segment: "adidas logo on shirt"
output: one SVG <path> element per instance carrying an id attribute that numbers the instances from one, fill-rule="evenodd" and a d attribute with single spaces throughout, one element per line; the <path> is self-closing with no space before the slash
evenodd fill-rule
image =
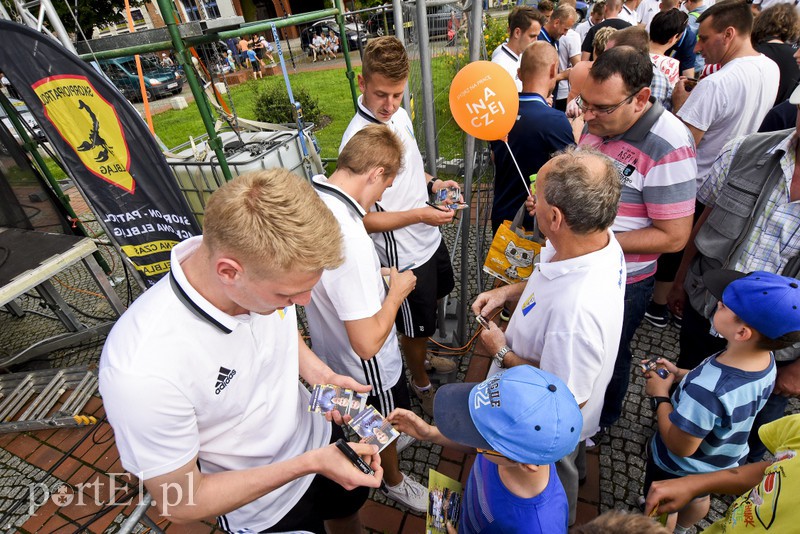
<path id="1" fill-rule="evenodd" d="M 215 388 L 215 393 L 218 395 L 225 389 L 237 372 L 235 370 L 231 370 L 221 366 L 219 370 L 219 374 L 216 383 Z"/>

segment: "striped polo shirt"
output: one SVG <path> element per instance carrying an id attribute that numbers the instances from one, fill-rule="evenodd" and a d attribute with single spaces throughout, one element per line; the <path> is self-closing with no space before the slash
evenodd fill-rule
<path id="1" fill-rule="evenodd" d="M 621 135 L 606 138 L 585 132 L 580 141 L 580 145 L 594 147 L 612 159 L 620 174 L 622 189 L 619 208 L 612 229 L 615 233 L 642 229 L 652 226 L 653 220 L 670 220 L 689 216 L 694 213 L 696 190 L 695 178 L 697 170 L 694 140 L 686 126 L 651 97 L 651 106 L 634 125 Z M 644 280 L 655 273 L 658 253 L 646 254 L 625 254 L 628 284 Z"/>
<path id="2" fill-rule="evenodd" d="M 765 404 L 773 389 L 776 376 L 774 356 L 764 371 L 748 372 L 719 363 L 716 358 L 722 353 L 716 353 L 686 375 L 672 396 L 673 411 L 669 416 L 670 420 L 676 427 L 693 436 L 703 439 L 697 451 L 688 457 L 679 457 L 668 450 L 658 432 L 652 437 L 651 452 L 655 464 L 663 470 L 681 476 L 694 473 L 705 473 L 735 467 L 744 463 L 749 449 L 747 441 L 756 415 Z"/>

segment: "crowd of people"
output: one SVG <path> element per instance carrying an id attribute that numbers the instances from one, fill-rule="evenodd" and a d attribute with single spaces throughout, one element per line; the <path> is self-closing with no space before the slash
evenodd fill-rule
<path id="1" fill-rule="evenodd" d="M 471 304 L 472 313 L 486 320 L 479 341 L 493 362 L 485 381 L 433 387 L 430 370 L 453 371 L 453 362 L 429 355 L 428 340 L 436 330 L 438 302 L 454 289 L 453 268 L 439 227 L 451 223 L 457 211 L 430 201 L 439 191 L 460 186 L 426 173 L 408 113 L 400 105 L 409 75 L 409 58 L 395 37 L 372 38 L 364 51 L 357 110 L 344 134 L 335 172 L 307 181 L 280 168 L 239 176 L 216 191 L 206 205 L 203 233 L 173 247 L 170 274 L 134 302 L 109 335 L 100 363 L 100 388 L 124 468 L 143 479 L 161 513 L 176 522 L 213 518 L 228 532 L 361 532 L 359 512 L 371 488 L 421 514 L 441 499 L 401 470 L 397 452 L 416 439 L 478 454 L 465 487 L 458 525 L 445 524 L 449 532 L 565 532 L 575 523 L 578 489 L 585 477 L 585 455 L 621 417 L 631 372 L 642 366 L 655 429 L 648 446 L 642 512 L 604 514 L 576 532 L 686 532 L 707 513 L 710 492 L 742 494 L 712 531 L 791 529 L 792 503 L 787 492 L 797 468 L 797 415 L 785 416 L 788 398 L 800 395 L 800 280 L 800 178 L 796 116 L 800 89 L 780 87 L 797 83 L 798 73 L 759 51 L 762 44 L 779 57 L 797 36 L 798 14 L 777 4 L 757 13 L 744 1 L 692 2 L 605 0 L 579 25 L 573 0 L 562 0 L 557 6 L 517 7 L 509 14 L 509 37 L 491 56 L 512 75 L 519 88 L 520 114 L 505 143 L 494 143 L 495 187 L 492 223 L 495 228 L 523 207 L 546 240 L 529 280 L 480 293 Z M 360 392 L 403 436 L 385 447 L 355 442 L 348 444 L 367 466 L 360 471 L 336 445 L 349 418 L 334 409 L 323 416 L 310 411 L 307 385 L 328 384 Z M 643 319 L 660 328 L 675 320 L 681 328 L 679 358 L 634 362 L 630 342 Z M 305 307 L 311 347 L 297 331 L 297 305 Z M 759 132 L 771 113 L 783 129 Z M 518 174 L 537 177 L 531 188 L 524 188 Z M 494 319 L 503 308 L 510 311 L 505 322 Z"/>

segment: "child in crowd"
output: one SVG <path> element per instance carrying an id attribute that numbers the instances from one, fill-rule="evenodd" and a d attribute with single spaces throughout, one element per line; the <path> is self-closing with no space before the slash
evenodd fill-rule
<path id="1" fill-rule="evenodd" d="M 263 74 L 261 70 L 261 61 L 253 50 L 248 49 L 246 52 L 247 58 L 253 71 L 253 80 L 263 78 Z"/>
<path id="2" fill-rule="evenodd" d="M 583 525 L 578 526 L 571 530 L 572 534 L 669 534 L 671 531 L 659 524 L 653 519 L 642 515 L 638 513 L 627 512 L 619 510 L 608 510 L 593 520 Z"/>
<path id="3" fill-rule="evenodd" d="M 329 30 L 328 41 L 329 48 L 334 55 L 335 56 L 339 51 L 340 47 L 339 40 L 333 30 Z"/>
<path id="4" fill-rule="evenodd" d="M 756 415 L 763 406 L 773 389 L 776 375 L 773 351 L 789 346 L 800 339 L 800 284 L 797 280 L 766 272 L 759 271 L 748 274 L 727 270 L 715 270 L 705 274 L 703 280 L 711 294 L 720 300 L 712 321 L 716 333 L 727 340 L 727 349 L 709 357 L 693 370 L 680 369 L 661 357 L 656 362 L 670 372 L 664 379 L 654 371 L 647 372 L 646 393 L 652 397 L 651 404 L 659 429 L 648 445 L 648 459 L 644 489 L 646 495 L 653 481 L 670 479 L 698 473 L 706 473 L 742 465 L 748 453 L 747 439 Z M 669 526 L 677 520 L 676 533 L 686 532 L 709 511 L 709 498 L 707 494 L 696 498 L 670 517 Z M 667 396 L 671 385 L 680 382 L 671 399 Z"/>
<path id="5" fill-rule="evenodd" d="M 418 416 L 408 410 L 396 409 L 387 418 L 397 429 L 419 439 L 462 450 L 479 452 L 469 476 L 464 496 L 458 533 L 514 532 L 558 534 L 567 532 L 568 503 L 554 463 L 574 450 L 580 438 L 583 419 L 575 398 L 563 382 L 553 375 L 532 366 L 524 365 L 505 370 L 478 384 L 447 384 L 440 387 L 434 399 L 434 417 L 438 427 L 427 424 Z"/>
<path id="6" fill-rule="evenodd" d="M 763 461 L 725 470 L 688 476 L 681 479 L 654 482 L 647 496 L 645 513 L 649 514 L 652 510 L 670 512 L 680 509 L 696 496 L 709 493 L 742 494 L 730 506 L 725 516 L 705 530 L 704 534 L 738 533 L 793 532 L 800 520 L 800 509 L 793 498 L 800 488 L 795 482 L 800 479 L 800 414 L 787 416 L 762 426 L 759 431 L 759 435 L 774 457 L 774 461 Z"/>

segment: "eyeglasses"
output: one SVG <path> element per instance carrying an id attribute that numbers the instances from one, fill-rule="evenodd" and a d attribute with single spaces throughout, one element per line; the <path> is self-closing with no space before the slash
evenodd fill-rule
<path id="1" fill-rule="evenodd" d="M 607 106 L 596 106 L 586 105 L 580 95 L 576 98 L 576 103 L 578 106 L 584 113 L 589 111 L 595 114 L 611 114 L 619 108 L 629 102 L 640 92 L 642 88 L 639 88 L 630 95 L 615 105 Z"/>

